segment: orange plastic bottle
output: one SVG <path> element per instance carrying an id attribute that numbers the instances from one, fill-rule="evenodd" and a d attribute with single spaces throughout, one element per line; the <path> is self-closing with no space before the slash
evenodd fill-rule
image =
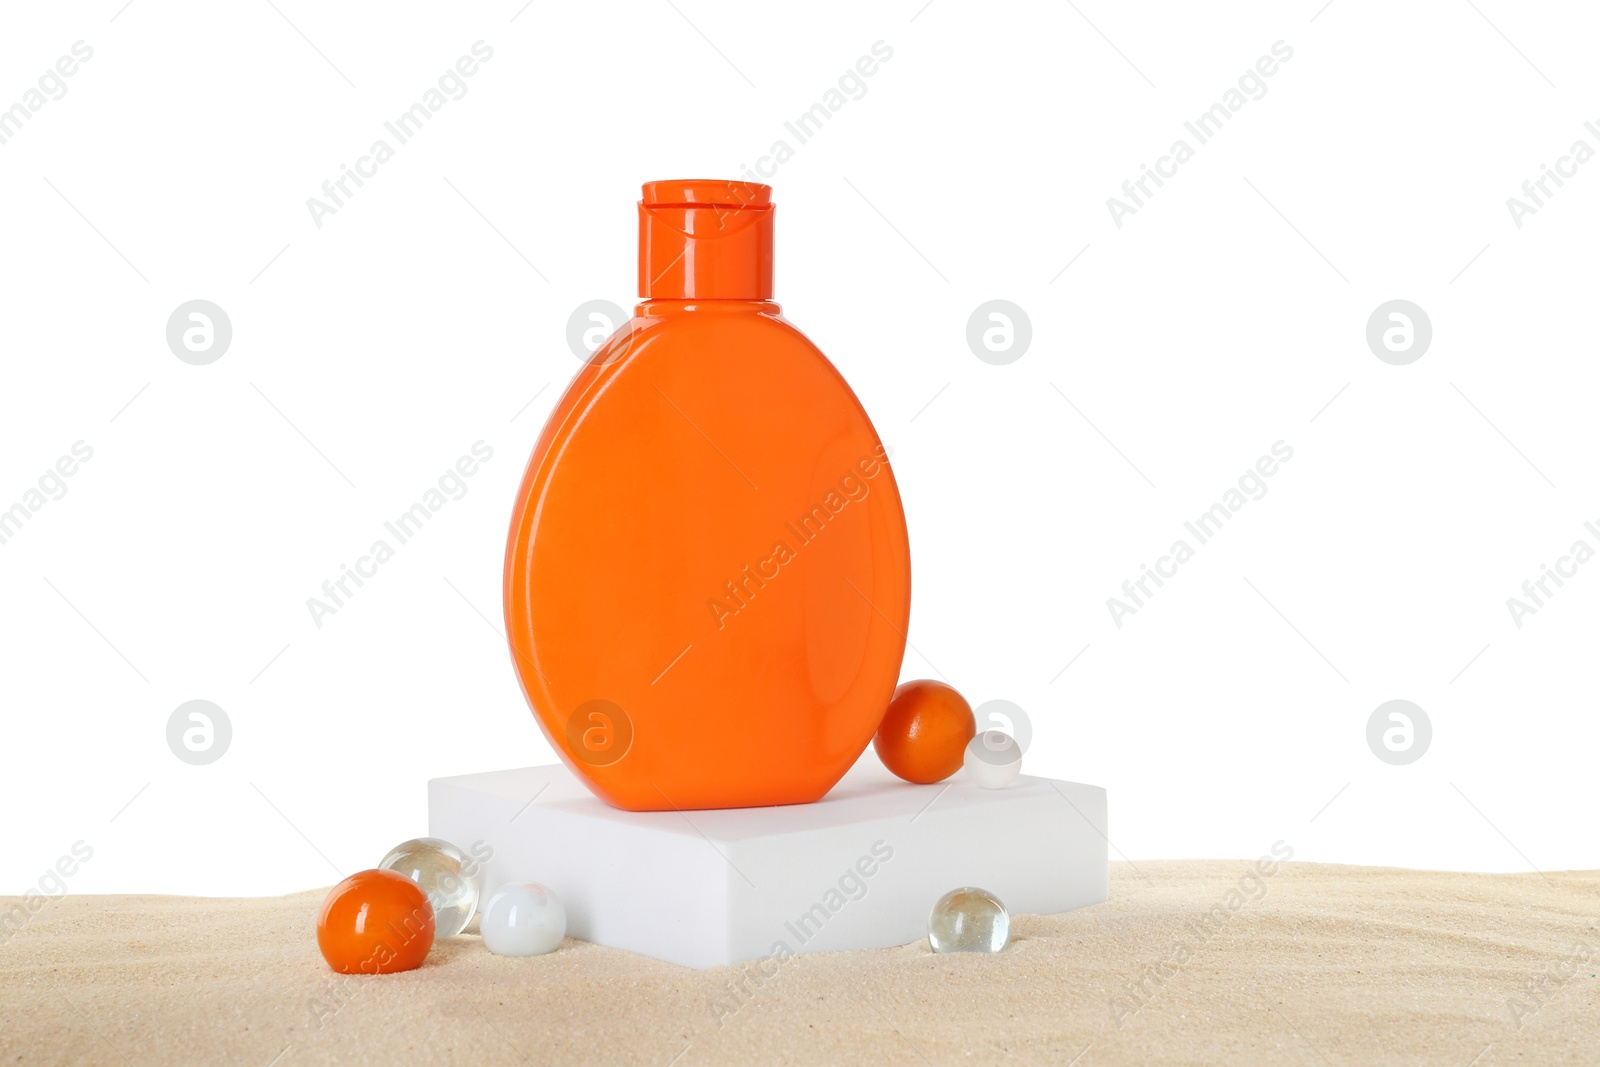
<path id="1" fill-rule="evenodd" d="M 533 451 L 515 506 L 507 548 L 504 606 L 513 662 L 540 726 L 565 761 L 601 799 L 627 810 L 681 810 L 811 802 L 827 793 L 870 742 L 894 691 L 905 647 L 910 595 L 909 550 L 902 506 L 885 450 L 857 397 L 822 353 L 782 317 L 772 297 L 773 208 L 768 186 L 715 179 L 647 183 L 640 206 L 639 289 L 636 317 L 594 352 L 553 411 Z"/>

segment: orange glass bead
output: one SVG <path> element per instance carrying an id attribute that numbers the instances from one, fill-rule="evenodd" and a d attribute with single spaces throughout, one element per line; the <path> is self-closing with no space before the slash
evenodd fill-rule
<path id="1" fill-rule="evenodd" d="M 976 734 L 975 718 L 968 702 L 951 686 L 932 680 L 914 680 L 900 685 L 895 692 L 873 742 L 878 757 L 889 770 L 901 778 L 917 784 L 931 784 L 945 779 L 962 767 L 966 746 Z"/>
<path id="2" fill-rule="evenodd" d="M 421 887 L 403 875 L 390 870 L 374 869 L 356 873 L 336 885 L 326 897 L 317 921 L 317 943 L 324 958 L 333 970 L 347 974 L 376 974 L 397 972 L 416 968 L 423 962 L 435 938 L 435 913 Z"/>

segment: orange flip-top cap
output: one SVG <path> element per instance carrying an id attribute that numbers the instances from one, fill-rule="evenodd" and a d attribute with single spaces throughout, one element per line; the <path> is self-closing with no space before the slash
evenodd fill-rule
<path id="1" fill-rule="evenodd" d="M 718 299 L 769 300 L 773 292 L 773 212 L 770 186 L 753 183 L 713 179 L 682 179 L 645 183 L 639 205 L 639 292 L 642 299 Z"/>

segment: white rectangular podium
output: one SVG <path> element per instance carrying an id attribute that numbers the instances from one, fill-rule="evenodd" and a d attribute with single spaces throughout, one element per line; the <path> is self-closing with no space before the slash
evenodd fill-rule
<path id="1" fill-rule="evenodd" d="M 940 785 L 913 786 L 891 775 L 869 751 L 823 800 L 809 805 L 700 811 L 635 813 L 616 810 L 594 796 L 562 764 L 436 779 L 429 782 L 429 834 L 490 857 L 485 863 L 485 897 L 507 882 L 535 881 L 551 888 L 565 904 L 569 936 L 701 969 L 786 954 L 896 946 L 925 938 L 928 911 L 941 894 L 961 886 L 978 886 L 995 894 L 1013 915 L 1055 913 L 1107 900 L 1107 799 L 1101 787 L 1024 776 L 1006 790 L 984 790 L 958 774 Z"/>

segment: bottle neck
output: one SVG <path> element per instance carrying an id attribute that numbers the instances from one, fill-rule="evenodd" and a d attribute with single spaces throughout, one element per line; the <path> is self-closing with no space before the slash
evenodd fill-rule
<path id="1" fill-rule="evenodd" d="M 639 204 L 638 293 L 643 300 L 703 301 L 708 300 L 763 301 L 773 297 L 773 208 L 768 187 L 735 182 L 694 180 L 649 183 Z"/>

